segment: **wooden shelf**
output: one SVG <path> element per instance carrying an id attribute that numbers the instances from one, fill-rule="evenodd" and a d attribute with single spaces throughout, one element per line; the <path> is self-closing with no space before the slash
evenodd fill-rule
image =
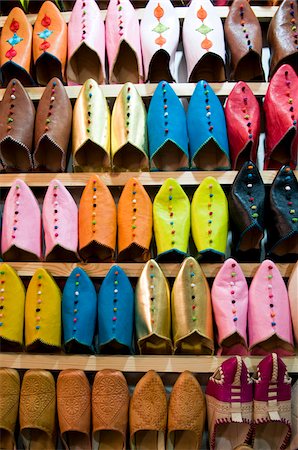
<path id="1" fill-rule="evenodd" d="M 106 368 L 119 370 L 125 372 L 146 372 L 151 369 L 161 372 L 166 372 L 179 373 L 185 370 L 189 370 L 196 373 L 213 373 L 217 368 L 228 357 L 204 356 L 161 356 L 155 355 L 151 356 L 110 356 L 102 355 L 98 356 L 72 355 L 61 355 L 14 353 L 0 353 L 0 367 L 8 367 L 18 369 L 35 369 L 62 370 L 72 368 L 80 369 L 86 371 L 98 371 Z M 289 373 L 293 373 L 298 372 L 298 356 L 282 358 L 287 367 Z M 258 364 L 262 359 L 262 357 L 243 357 L 244 360 L 250 372 L 255 371 Z"/>
<path id="2" fill-rule="evenodd" d="M 195 83 L 171 83 L 172 88 L 179 97 L 191 97 L 196 85 Z M 227 97 L 235 85 L 235 82 L 224 82 L 222 83 L 209 83 L 216 94 L 220 97 Z M 268 86 L 268 82 L 247 82 L 248 85 L 256 97 L 263 97 L 266 93 Z M 122 84 L 114 84 L 112 85 L 102 85 L 100 86 L 106 98 L 116 98 L 123 86 Z M 136 84 L 135 86 L 137 90 L 142 97 L 152 97 L 157 85 L 156 83 L 148 84 Z M 39 101 L 46 87 L 28 87 L 26 90 L 33 101 Z M 81 86 L 65 86 L 66 91 L 70 99 L 76 99 L 80 93 Z M 0 100 L 2 100 L 5 90 L 6 89 L 0 89 Z"/>
<path id="3" fill-rule="evenodd" d="M 90 277 L 97 278 L 104 278 L 110 269 L 115 263 L 60 263 L 36 262 L 32 263 L 28 262 L 6 262 L 10 265 L 17 271 L 20 276 L 26 276 L 31 277 L 37 269 L 42 267 L 50 272 L 54 277 L 68 277 L 75 267 L 80 267 L 85 270 Z M 143 263 L 118 263 L 129 277 L 139 277 L 145 264 Z M 214 278 L 222 266 L 222 263 L 202 263 L 201 266 L 207 278 Z M 165 263 L 160 265 L 161 269 L 166 277 L 176 277 L 180 267 L 180 263 Z M 249 278 L 253 277 L 260 264 L 258 263 L 240 263 L 241 267 L 245 276 Z M 276 263 L 277 266 L 282 276 L 288 279 L 293 269 L 295 263 Z"/>
<path id="4" fill-rule="evenodd" d="M 255 14 L 259 19 L 261 21 L 269 21 L 273 16 L 277 10 L 276 6 L 267 7 L 257 6 L 253 6 L 252 8 Z M 219 16 L 223 19 L 227 17 L 229 10 L 229 6 L 217 6 L 216 9 Z M 184 19 L 187 12 L 187 7 L 176 7 L 175 9 L 179 18 Z M 36 20 L 37 14 L 28 14 L 27 17 L 29 22 L 33 25 Z M 71 13 L 70 11 L 66 12 L 63 12 L 62 15 L 67 24 L 69 22 Z M 139 20 L 141 20 L 143 16 L 144 12 L 144 8 L 138 8 L 136 10 Z M 0 19 L 0 27 L 2 28 L 6 20 L 7 16 L 2 16 Z M 101 10 L 103 20 L 105 20 L 106 14 L 106 10 Z"/>
<path id="5" fill-rule="evenodd" d="M 236 171 L 189 171 L 181 172 L 178 171 L 174 172 L 127 172 L 113 173 L 107 172 L 98 174 L 102 181 L 108 186 L 124 186 L 127 181 L 133 177 L 137 178 L 143 186 L 160 186 L 168 178 L 174 178 L 183 186 L 197 186 L 208 176 L 213 176 L 221 185 L 231 185 L 233 182 L 238 172 Z M 66 187 L 85 187 L 92 173 L 84 173 L 18 173 L 0 174 L 0 188 L 9 188 L 15 179 L 19 178 L 26 182 L 31 187 L 48 187 L 50 181 L 56 178 L 62 182 Z M 262 177 L 265 184 L 271 185 L 276 175 L 277 171 L 271 170 L 261 172 Z M 293 171 L 298 179 L 298 170 Z"/>

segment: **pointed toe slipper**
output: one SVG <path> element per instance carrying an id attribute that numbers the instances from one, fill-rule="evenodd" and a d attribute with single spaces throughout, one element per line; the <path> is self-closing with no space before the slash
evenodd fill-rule
<path id="1" fill-rule="evenodd" d="M 162 80 L 158 85 L 150 102 L 147 119 L 149 145 L 150 167 L 152 171 L 159 170 L 171 171 L 178 170 L 187 170 L 189 167 L 188 142 L 187 128 L 185 111 L 181 102 L 169 84 Z"/>
<path id="2" fill-rule="evenodd" d="M 141 47 L 139 25 L 137 14 L 132 4 L 129 0 L 121 0 L 121 3 L 117 0 L 111 0 L 108 5 L 105 26 L 107 54 L 109 63 L 109 80 L 110 84 L 131 82 L 135 84 L 143 82 L 143 69 Z"/>
<path id="3" fill-rule="evenodd" d="M 262 359 L 257 368 L 257 374 L 254 380 L 254 422 L 255 426 L 254 443 L 254 448 L 263 449 L 272 449 L 274 448 L 283 450 L 287 448 L 291 437 L 291 379 L 288 374 L 286 367 L 282 360 L 275 352 Z"/>
<path id="4" fill-rule="evenodd" d="M 171 392 L 168 410 L 168 419 L 167 450 L 174 450 L 184 449 L 193 450 L 197 450 L 201 448 L 203 434 L 205 425 L 206 415 L 206 407 L 205 398 L 200 385 L 194 375 L 186 369 L 178 378 Z"/>
<path id="5" fill-rule="evenodd" d="M 103 449 L 124 450 L 126 447 L 126 436 L 128 421 L 129 399 L 129 389 L 125 377 L 120 371 L 108 369 L 104 369 L 96 373 L 92 389 L 92 406 L 93 448 Z"/>
<path id="6" fill-rule="evenodd" d="M 0 158 L 4 169 L 8 172 L 12 171 L 29 172 L 33 167 L 31 150 L 32 152 L 33 135 L 35 116 L 35 109 L 32 101 L 20 82 L 16 79 L 12 79 L 8 84 L 0 105 L 0 115 L 3 119 L 0 124 Z"/>
<path id="7" fill-rule="evenodd" d="M 36 19 L 33 31 L 33 56 L 37 83 L 44 87 L 53 77 L 58 77 L 62 82 L 64 79 L 64 75 L 66 62 L 67 46 L 67 26 L 65 21 L 56 5 L 52 2 L 48 0 L 43 2 Z"/>
<path id="8" fill-rule="evenodd" d="M 20 432 L 23 443 L 26 450 L 33 449 L 39 449 L 56 450 L 56 435 L 55 424 L 56 398 L 55 381 L 51 372 L 44 370 L 28 370 L 25 374 L 22 382 L 20 398 L 20 409 L 19 413 L 20 427 Z"/>
<path id="9" fill-rule="evenodd" d="M 162 185 L 155 198 L 153 204 L 153 216 L 154 232 L 157 249 L 157 255 L 156 259 L 160 262 L 172 261 L 181 262 L 187 254 L 190 228 L 190 203 L 186 194 L 178 182 L 174 179 L 168 178 Z"/>
<path id="10" fill-rule="evenodd" d="M 269 213 L 267 223 L 267 243 L 266 248 L 269 257 L 277 261 L 297 262 L 298 244 L 298 182 L 294 172 L 287 166 L 283 166 L 277 174 L 271 186 L 269 197 Z"/>
<path id="11" fill-rule="evenodd" d="M 162 381 L 159 375 L 154 370 L 149 370 L 140 380 L 136 386 L 131 399 L 129 409 L 130 437 L 130 446 L 132 450 L 148 450 L 152 449 L 165 450 L 165 439 L 167 420 L 167 403 L 166 392 Z"/>
<path id="12" fill-rule="evenodd" d="M 99 332 L 98 343 L 98 348 L 101 353 L 123 354 L 128 354 L 132 352 L 133 323 L 134 317 L 134 293 L 130 282 L 124 271 L 118 265 L 113 265 L 101 284 L 100 290 L 98 296 L 98 328 Z"/>
<path id="13" fill-rule="evenodd" d="M 22 281 L 17 274 L 14 269 L 7 264 L 4 263 L 0 265 L 0 284 L 5 286 L 5 288 L 0 288 L 0 345 L 1 351 L 22 351 L 23 341 L 24 311 L 25 313 L 25 288 Z"/>
<path id="14" fill-rule="evenodd" d="M 265 126 L 265 150 L 264 169 L 280 169 L 282 165 L 287 164 L 294 170 L 297 164 L 298 142 L 297 112 L 298 108 L 298 98 L 296 94 L 298 90 L 298 76 L 290 65 L 285 64 L 278 69 L 270 81 L 264 100 Z M 275 126 L 278 122 L 279 126 Z"/>
<path id="15" fill-rule="evenodd" d="M 224 112 L 221 104 L 219 100 L 209 84 L 202 79 L 197 85 L 189 103 L 187 114 L 187 124 L 190 148 L 190 165 L 192 169 L 207 170 L 225 170 L 230 169 L 230 160 L 226 124 Z"/>
<path id="16" fill-rule="evenodd" d="M 110 157 L 110 111 L 106 100 L 101 89 L 93 79 L 87 79 L 81 89 L 73 110 L 72 133 L 72 142 L 73 166 L 75 172 L 96 172 L 109 171 L 111 166 Z"/>
<path id="17" fill-rule="evenodd" d="M 172 330 L 175 354 L 185 354 L 208 355 L 213 354 L 214 350 L 212 313 L 210 290 L 205 276 L 200 266 L 193 257 L 188 257 L 183 262 L 174 283 L 171 296 Z"/>
<path id="18" fill-rule="evenodd" d="M 226 251 L 228 232 L 228 203 L 225 194 L 220 185 L 214 177 L 206 177 L 197 189 L 193 197 L 191 205 L 191 228 L 192 236 L 200 258 L 215 260 L 223 260 Z"/>
<path id="19" fill-rule="evenodd" d="M 265 81 L 264 71 L 262 67 L 262 32 L 260 23 L 248 1 L 234 0 L 229 8 L 229 12 L 224 25 L 225 36 L 231 55 L 231 70 L 230 77 L 232 80 L 251 81 Z"/>
<path id="20" fill-rule="evenodd" d="M 72 112 L 71 104 L 66 91 L 59 78 L 52 78 L 44 91 L 37 108 L 35 127 L 35 150 L 33 154 L 33 159 L 34 167 L 40 170 L 51 172 L 60 172 L 65 170 L 66 164 L 66 159 L 69 140 L 71 130 Z"/>
<path id="21" fill-rule="evenodd" d="M 225 107 L 225 114 L 232 168 L 235 170 L 240 170 L 245 162 L 251 160 L 256 164 L 260 133 L 260 107 L 258 101 L 249 87 L 246 83 L 239 81 L 232 90 L 229 95 Z"/>
<path id="22" fill-rule="evenodd" d="M 116 220 L 116 206 L 112 195 L 108 188 L 101 180 L 98 176 L 94 174 L 90 178 L 82 194 L 79 206 L 79 251 L 82 258 L 87 261 L 110 261 L 114 260 L 116 241 L 116 231 L 117 227 Z"/>
<path id="23" fill-rule="evenodd" d="M 298 18 L 298 4 L 294 1 L 283 0 L 274 16 L 270 22 L 268 30 L 267 38 L 270 50 L 270 61 L 269 80 L 282 64 L 290 64 L 298 75 L 298 56 L 297 39 L 296 22 Z"/>
<path id="24" fill-rule="evenodd" d="M 20 389 L 20 378 L 18 373 L 15 369 L 5 368 L 1 368 L 0 371 L 1 397 L 0 414 L 0 445 L 1 449 L 5 449 L 12 450 L 16 449 L 15 432 L 16 424 L 18 416 Z"/>
<path id="25" fill-rule="evenodd" d="M 78 249 L 78 208 L 72 196 L 59 180 L 54 179 L 50 183 L 44 198 L 42 214 L 45 242 L 45 259 L 48 261 L 76 261 L 78 258 L 77 247 Z"/>
<path id="26" fill-rule="evenodd" d="M 156 82 L 163 80 L 170 82 L 175 81 L 175 56 L 179 41 L 180 28 L 179 19 L 173 6 L 170 0 L 149 0 L 146 6 L 140 27 L 142 51 L 143 57 L 145 77 L 145 81 Z"/>
<path id="27" fill-rule="evenodd" d="M 261 176 L 255 164 L 250 161 L 244 163 L 241 169 L 238 173 L 232 185 L 228 198 L 230 223 L 232 224 L 232 246 L 238 260 L 252 261 L 256 260 L 259 261 L 261 252 L 261 241 L 264 237 L 265 219 L 265 187 Z"/>
<path id="28" fill-rule="evenodd" d="M 232 450 L 245 443 L 249 443 L 253 434 L 253 384 L 248 370 L 244 362 L 239 355 L 225 360 L 221 365 L 209 379 L 206 389 L 206 396 L 210 449 L 227 449 Z"/>
<path id="29" fill-rule="evenodd" d="M 95 288 L 91 280 L 83 269 L 76 267 L 67 279 L 63 292 L 62 301 L 62 318 L 64 342 L 64 347 L 67 353 L 91 353 L 94 351 L 93 344 L 93 339 L 95 330 L 97 311 L 97 296 Z"/>
<path id="30" fill-rule="evenodd" d="M 26 294 L 25 311 L 25 343 L 27 351 L 36 352 L 54 352 L 59 350 L 61 345 L 61 292 L 55 281 L 45 269 L 41 268 L 36 270 L 28 286 Z"/>
<path id="31" fill-rule="evenodd" d="M 30 74 L 32 41 L 32 26 L 29 22 L 25 14 L 21 8 L 16 7 L 12 9 L 7 17 L 2 29 L 0 44 L 0 62 L 3 86 L 6 86 L 12 78 L 16 78 L 25 86 L 33 86 L 35 83 Z"/>
<path id="32" fill-rule="evenodd" d="M 150 257 L 150 247 L 152 236 L 152 203 L 150 198 L 146 191 L 139 181 L 135 178 L 131 178 L 126 183 L 120 197 L 117 210 L 118 232 L 118 262 L 146 262 Z"/>
<path id="33" fill-rule="evenodd" d="M 183 44 L 187 67 L 187 77 L 189 82 L 197 82 L 200 80 L 206 80 L 210 82 L 221 82 L 226 80 L 225 67 L 225 53 L 224 32 L 222 22 L 215 8 L 210 0 L 192 0 L 186 14 L 183 25 Z"/>
<path id="34" fill-rule="evenodd" d="M 24 181 L 16 178 L 12 185 L 5 200 L 2 219 L 2 234 L 1 247 L 3 259 L 9 261 L 35 261 L 40 260 L 42 256 L 41 239 L 41 215 L 39 205 L 33 193 Z"/>
<path id="35" fill-rule="evenodd" d="M 68 26 L 68 52 L 67 75 L 68 85 L 83 85 L 87 79 L 92 78 L 97 84 L 104 84 L 106 76 L 105 71 L 105 30 L 101 12 L 95 1 L 91 0 L 86 1 L 82 0 L 76 0 L 70 18 Z"/>
<path id="36" fill-rule="evenodd" d="M 135 313 L 136 335 L 138 346 L 141 354 L 172 354 L 172 348 L 170 322 L 170 293 L 168 283 L 163 273 L 158 265 L 154 260 L 149 260 L 145 266 L 138 281 L 136 288 L 135 301 Z"/>
<path id="37" fill-rule="evenodd" d="M 224 262 L 214 280 L 211 293 L 212 297 L 212 306 L 218 334 L 218 341 L 220 348 L 219 355 L 237 355 L 244 356 L 248 354 L 248 348 L 246 331 L 247 327 L 248 301 L 248 285 L 240 266 L 234 259 L 230 258 Z"/>
<path id="38" fill-rule="evenodd" d="M 114 171 L 149 171 L 149 166 L 147 132 L 146 122 L 147 118 L 147 113 L 143 101 L 135 87 L 132 83 L 125 83 L 118 95 L 114 104 L 111 119 L 111 149 L 112 167 Z"/>
<path id="39" fill-rule="evenodd" d="M 294 348 L 291 317 L 289 301 L 287 290 L 283 279 L 276 265 L 271 260 L 265 260 L 259 267 L 251 283 L 249 290 L 248 324 L 249 344 L 250 350 L 252 355 L 268 355 L 268 353 L 274 352 L 281 356 L 290 356 L 294 355 Z"/>
<path id="40" fill-rule="evenodd" d="M 298 261 L 297 261 L 290 276 L 288 283 L 288 291 L 290 306 L 292 320 L 294 336 L 296 344 L 297 346 L 298 344 Z M 297 430 L 298 432 L 298 427 Z"/>
<path id="41" fill-rule="evenodd" d="M 61 438 L 66 450 L 71 450 L 76 448 L 80 448 L 86 450 L 91 450 L 90 432 L 91 420 L 91 391 L 88 379 L 82 370 L 67 369 L 60 372 L 57 381 L 57 408 Z"/>

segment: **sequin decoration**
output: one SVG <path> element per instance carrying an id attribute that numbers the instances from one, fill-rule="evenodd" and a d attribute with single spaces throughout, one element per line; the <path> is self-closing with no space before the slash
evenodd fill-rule
<path id="1" fill-rule="evenodd" d="M 118 18 L 118 32 L 119 36 L 123 37 L 123 28 L 122 11 L 123 7 L 120 0 L 117 0 Z"/>
<path id="2" fill-rule="evenodd" d="M 51 122 L 51 118 L 53 106 L 54 106 L 55 98 L 55 88 L 57 83 L 53 81 L 52 85 L 50 101 L 49 110 L 48 109 L 47 119 L 46 117 L 44 132 L 50 131 L 49 130 L 49 126 Z"/>
<path id="3" fill-rule="evenodd" d="M 164 15 L 164 10 L 160 5 L 159 2 L 157 6 L 154 10 L 154 15 L 157 20 L 158 20 L 158 24 L 151 30 L 159 34 L 159 36 L 155 39 L 155 43 L 161 47 L 167 42 L 165 38 L 165 37 L 161 35 L 170 28 L 168 27 L 162 23 L 161 24 L 161 19 Z"/>
<path id="4" fill-rule="evenodd" d="M 245 24 L 244 13 L 244 7 L 242 3 L 240 6 L 240 24 L 242 28 L 242 31 L 245 36 L 245 37 L 247 44 L 249 50 L 252 50 L 252 45 L 251 41 L 249 37 L 248 31 Z"/>
<path id="5" fill-rule="evenodd" d="M 174 219 L 173 204 L 172 199 L 173 201 L 173 196 L 172 194 L 173 188 L 171 185 L 169 188 L 169 195 L 168 199 L 169 201 L 168 205 L 169 215 L 169 222 L 171 233 L 172 238 L 171 242 L 172 248 L 175 244 L 175 234 L 176 232 L 174 226 Z"/>
<path id="6" fill-rule="evenodd" d="M 252 140 L 253 136 L 252 133 L 252 129 L 251 127 L 252 125 L 249 114 L 248 113 L 247 107 L 248 103 L 248 97 L 246 97 L 246 87 L 244 86 L 242 87 L 243 99 L 243 106 L 242 111 L 244 115 L 243 116 L 244 120 L 246 121 L 248 136 L 249 140 Z"/>
<path id="7" fill-rule="evenodd" d="M 15 87 L 16 83 L 14 80 L 12 83 L 12 86 L 10 98 L 10 106 L 8 115 L 7 120 L 7 132 L 9 132 L 12 128 L 12 127 L 14 120 L 13 116 L 14 114 L 14 109 L 15 105 L 14 101 L 16 100 L 16 91 Z"/>

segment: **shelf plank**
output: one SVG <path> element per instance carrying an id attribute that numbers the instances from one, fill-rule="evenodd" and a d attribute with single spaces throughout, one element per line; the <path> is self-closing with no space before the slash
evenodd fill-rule
<path id="1" fill-rule="evenodd" d="M 54 277 L 68 277 L 75 267 L 80 267 L 85 270 L 90 277 L 97 278 L 101 278 L 105 277 L 109 270 L 116 263 L 65 263 L 31 262 L 6 262 L 9 264 L 17 271 L 20 276 L 31 277 L 37 269 L 42 267 L 49 271 Z M 145 264 L 143 263 L 118 263 L 129 277 L 139 277 Z M 222 266 L 222 263 L 203 263 L 201 266 L 207 278 L 214 278 Z M 180 266 L 178 263 L 159 264 L 166 277 L 173 278 L 177 276 Z M 259 267 L 259 263 L 240 263 L 241 267 L 245 276 L 249 278 L 253 277 Z M 277 266 L 282 276 L 288 279 L 293 269 L 295 263 L 277 263 Z"/>
<path id="2" fill-rule="evenodd" d="M 161 373 L 165 372 L 180 373 L 186 370 L 196 373 L 213 373 L 224 360 L 228 359 L 228 357 L 207 356 L 159 356 L 155 355 L 151 356 L 110 356 L 102 355 L 98 356 L 74 355 L 61 355 L 14 353 L 0 353 L 0 367 L 8 367 L 18 369 L 34 369 L 61 370 L 73 368 L 80 369 L 86 371 L 98 371 L 106 368 L 119 370 L 125 372 L 146 372 L 151 369 Z M 283 360 L 287 367 L 289 373 L 298 373 L 298 356 L 293 357 L 285 357 Z M 260 357 L 243 357 L 244 360 L 250 372 L 254 372 L 258 364 L 263 358 Z"/>
<path id="3" fill-rule="evenodd" d="M 252 8 L 255 14 L 259 19 L 261 21 L 269 21 L 273 16 L 277 10 L 277 6 L 264 6 L 266 7 L 258 6 L 253 6 Z M 229 10 L 229 6 L 217 6 L 216 9 L 219 16 L 223 19 L 227 17 Z M 175 9 L 179 19 L 184 19 L 186 15 L 187 11 L 187 7 L 176 7 Z M 34 24 L 36 20 L 37 14 L 28 14 L 27 16 L 29 23 Z M 137 15 L 139 20 L 141 20 L 144 14 L 144 8 L 136 8 Z M 67 24 L 70 19 L 71 11 L 63 12 L 62 11 L 62 15 Z M 0 19 L 0 27 L 2 28 L 6 20 L 7 16 L 2 16 Z M 100 10 L 104 21 L 106 17 L 106 10 Z"/>
<path id="4" fill-rule="evenodd" d="M 194 91 L 196 84 L 194 83 L 171 83 L 172 88 L 179 97 L 191 97 Z M 235 82 L 224 82 L 222 83 L 210 83 L 210 85 L 216 94 L 220 97 L 227 97 L 235 85 Z M 116 98 L 123 86 L 122 84 L 114 84 L 112 85 L 102 85 L 100 86 L 106 98 Z M 268 82 L 251 82 L 247 83 L 253 92 L 257 97 L 263 97 L 266 93 L 268 86 Z M 149 84 L 135 84 L 137 90 L 142 97 L 152 97 L 157 85 L 156 83 Z M 28 87 L 26 90 L 33 101 L 39 101 L 46 87 Z M 74 100 L 78 97 L 81 86 L 65 86 L 69 98 Z M 5 90 L 0 88 L 0 100 L 2 100 Z"/>
<path id="5" fill-rule="evenodd" d="M 174 178 L 183 186 L 197 186 L 208 176 L 213 176 L 221 185 L 231 185 L 233 182 L 238 172 L 236 171 L 187 171 L 181 172 L 178 171 L 174 172 L 122 172 L 116 173 L 107 172 L 98 174 L 102 181 L 108 186 L 124 186 L 127 181 L 133 177 L 137 178 L 144 186 L 160 186 L 168 178 Z M 0 188 L 9 188 L 16 178 L 22 179 L 31 187 L 48 187 L 50 181 L 56 178 L 62 182 L 66 187 L 85 187 L 91 175 L 91 173 L 32 173 L 0 174 Z M 277 172 L 273 170 L 261 171 L 261 175 L 265 184 L 271 185 Z M 293 171 L 298 179 L 298 170 Z"/>

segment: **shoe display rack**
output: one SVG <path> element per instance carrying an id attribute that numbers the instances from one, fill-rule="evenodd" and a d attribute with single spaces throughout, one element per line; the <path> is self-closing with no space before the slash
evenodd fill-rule
<path id="1" fill-rule="evenodd" d="M 106 368 L 116 369 L 130 373 L 146 372 L 152 368 L 160 373 L 179 373 L 187 369 L 195 373 L 210 374 L 227 358 L 215 356 L 123 356 L 83 355 L 8 353 L 0 353 L 0 367 L 9 367 L 19 369 L 28 369 L 33 368 L 55 370 L 71 368 L 81 369 L 87 371 L 96 371 Z M 191 193 L 206 176 L 213 176 L 227 189 L 232 184 L 237 172 L 229 171 L 190 172 L 174 172 L 100 173 L 99 175 L 103 182 L 114 190 L 123 187 L 129 178 L 136 177 L 146 189 L 157 190 L 167 178 L 173 177 L 184 187 L 190 188 Z M 91 173 L 40 173 L 12 174 L 0 174 L 0 193 L 2 201 L 8 189 L 16 177 L 21 178 L 32 188 L 46 188 L 52 179 L 57 178 L 68 188 L 73 192 L 81 193 L 89 178 Z M 9 263 L 18 273 L 22 277 L 31 277 L 37 268 L 42 267 L 48 270 L 55 277 L 68 277 L 75 266 L 80 266 L 93 278 L 103 278 L 109 270 L 113 263 L 72 263 L 56 262 L 24 263 L 15 261 Z M 264 7 L 254 6 L 253 10 L 261 22 L 269 23 L 278 7 Z M 173 84 L 173 89 L 179 97 L 191 97 L 196 84 L 188 83 Z M 136 278 L 140 276 L 144 263 L 124 263 L 120 265 L 129 277 Z M 222 98 L 226 97 L 235 85 L 232 81 L 222 83 L 210 83 L 216 94 Z M 102 89 L 105 96 L 113 102 L 123 85 L 103 85 Z M 207 278 L 214 278 L 220 267 L 221 263 L 203 263 L 202 268 Z M 166 277 L 173 278 L 177 275 L 180 265 L 175 263 L 164 263 L 161 267 Z M 135 85 L 142 98 L 151 97 L 156 89 L 156 84 Z M 261 97 L 265 95 L 268 85 L 267 81 L 258 83 L 248 83 L 256 97 Z M 298 374 L 298 355 L 291 357 L 283 358 L 289 372 Z M 241 267 L 246 277 L 251 278 L 255 273 L 260 263 L 242 263 Z M 40 87 L 32 87 L 26 89 L 33 101 L 39 101 L 45 88 Z M 290 275 L 294 265 L 290 263 L 279 263 L 277 265 L 283 277 L 287 279 Z M 277 171 L 269 170 L 261 172 L 265 185 L 271 185 Z M 244 360 L 249 370 L 253 371 L 262 358 L 258 357 L 246 357 Z M 75 100 L 79 93 L 81 86 L 67 87 L 66 91 L 71 100 Z M 216 7 L 222 19 L 227 16 L 229 7 Z M 177 7 L 177 11 L 181 21 L 185 16 L 185 8 Z M 28 14 L 29 21 L 33 24 L 37 15 Z M 70 12 L 65 12 L 63 15 L 67 23 L 70 17 Z M 4 23 L 7 17 L 0 17 L 0 28 Z M 141 20 L 143 11 L 140 7 L 137 14 Z M 0 89 L 0 100 L 3 96 L 5 89 Z M 294 172 L 298 178 L 298 169 Z M 104 18 L 106 11 L 102 11 Z"/>

